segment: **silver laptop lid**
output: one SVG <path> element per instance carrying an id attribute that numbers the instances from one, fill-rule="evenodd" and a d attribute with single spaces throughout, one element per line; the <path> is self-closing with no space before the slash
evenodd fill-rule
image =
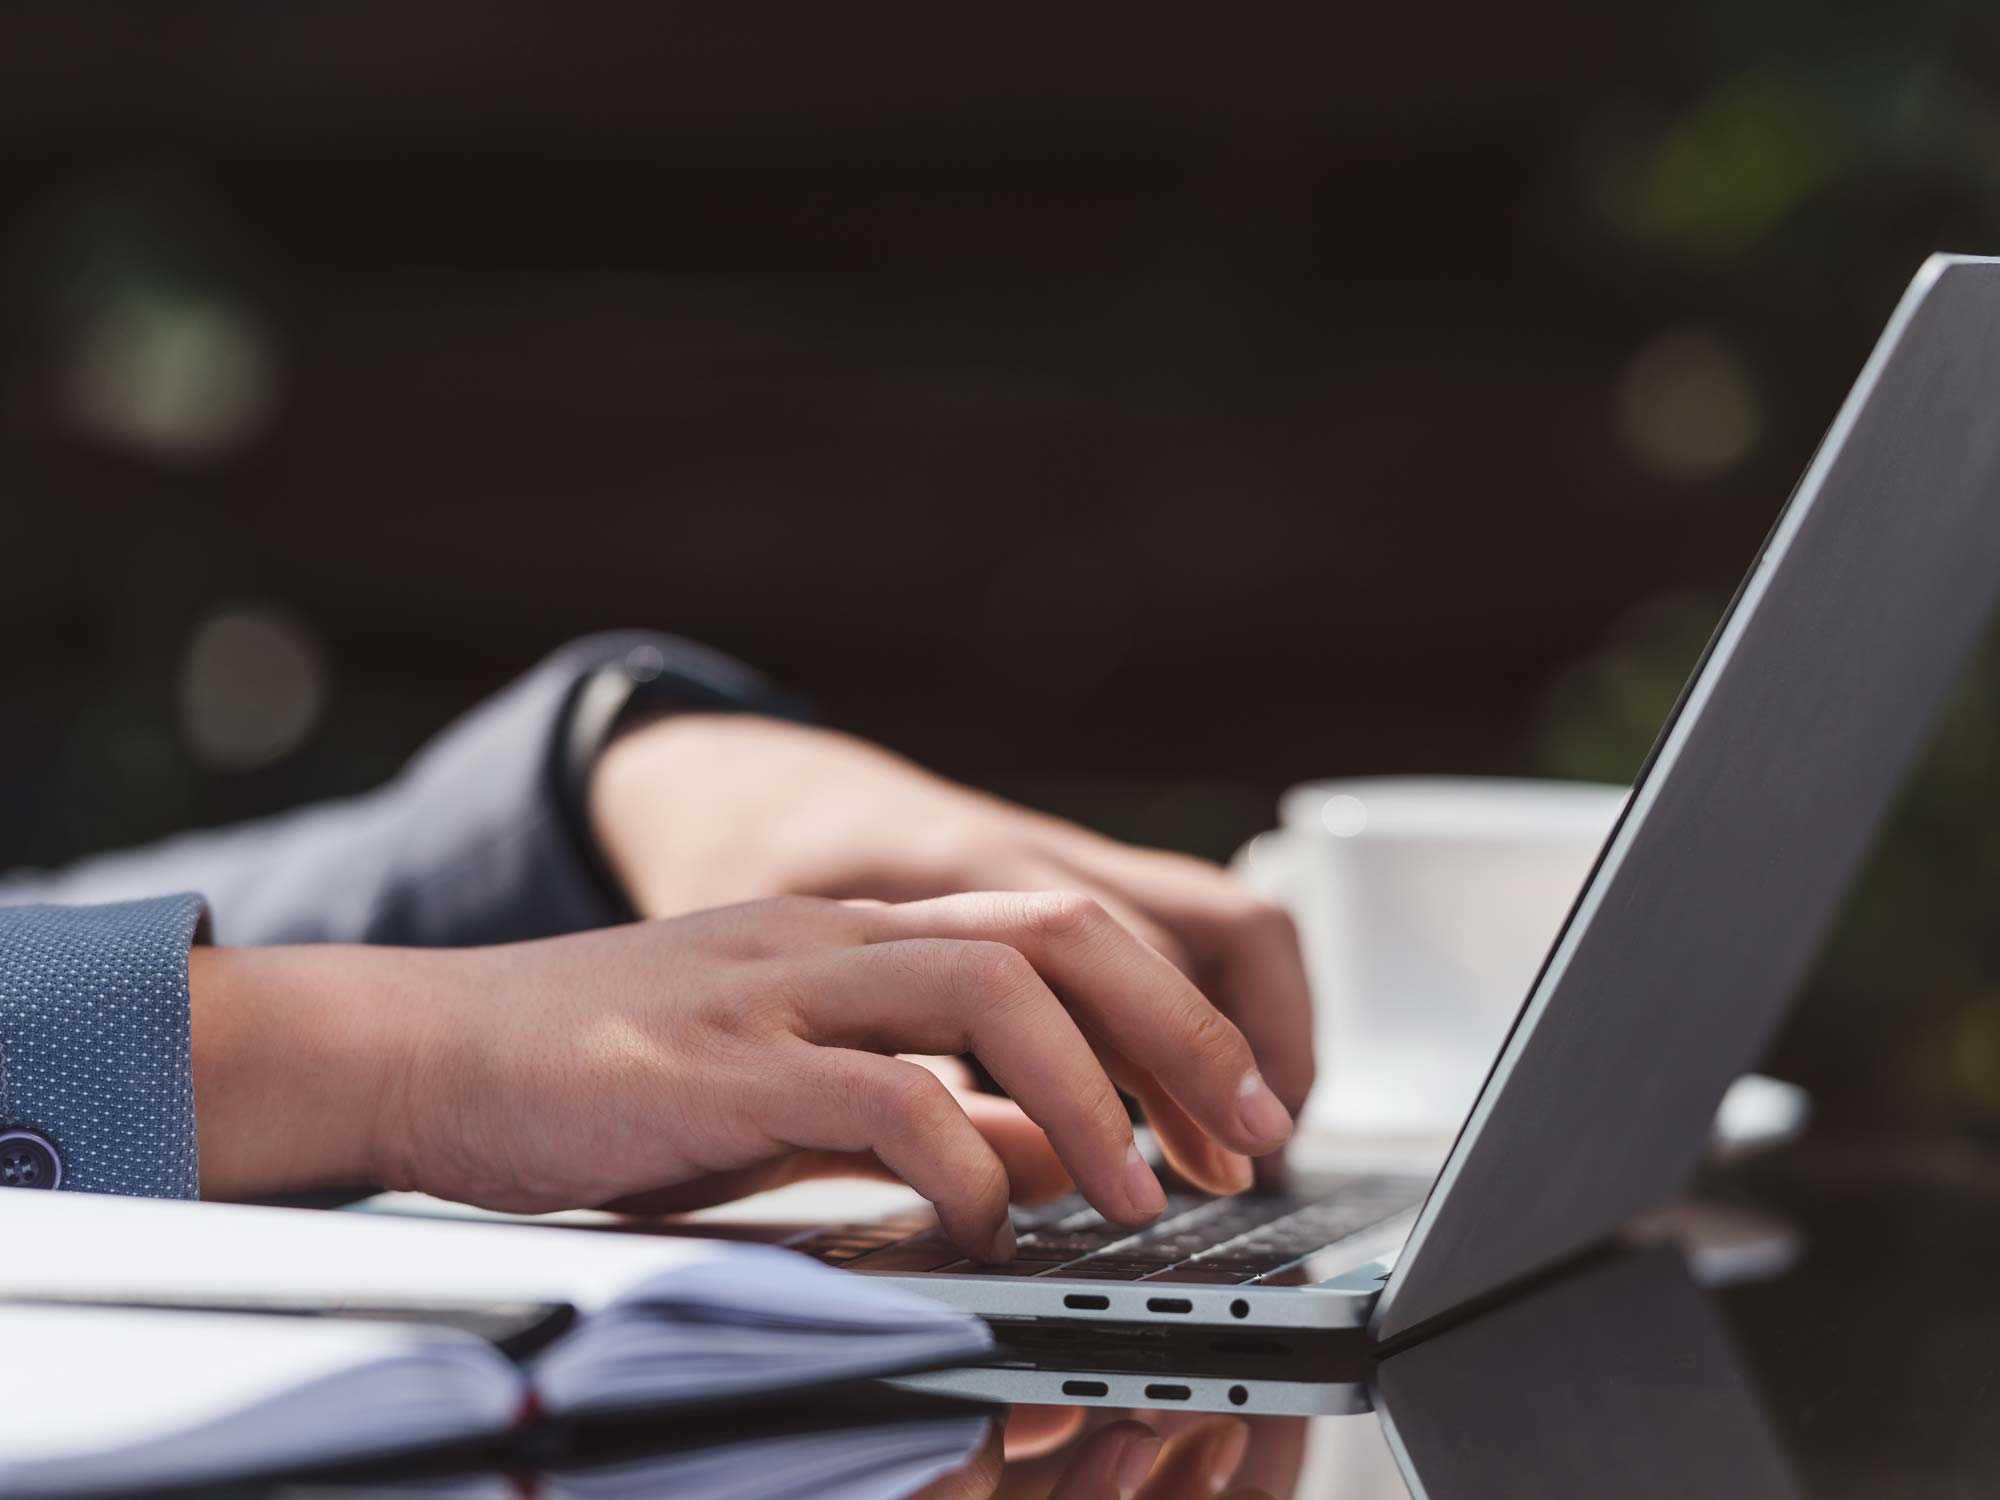
<path id="1" fill-rule="evenodd" d="M 1602 1238 L 1635 1211 L 1666 1195 L 1694 1165 L 1724 1087 L 1766 1049 L 1929 722 L 2000 590 L 2000 261 L 1934 255 L 1915 277 L 1708 647 L 1529 995 L 1420 1215 L 1370 1324 L 1376 1338 L 1390 1339 Z"/>

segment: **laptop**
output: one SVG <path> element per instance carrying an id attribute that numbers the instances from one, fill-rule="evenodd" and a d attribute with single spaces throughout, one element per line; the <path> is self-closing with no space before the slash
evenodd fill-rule
<path id="1" fill-rule="evenodd" d="M 1634 1386 L 1634 1402 L 1656 1394 L 1648 1368 L 1694 1368 L 1686 1343 L 1704 1322 L 1719 1325 L 1716 1293 L 1785 1275 L 1802 1251 L 1800 1234 L 1786 1218 L 1747 1205 L 1683 1200 L 1638 1217 L 1604 1251 L 1408 1348 L 1384 1349 L 1316 1330 L 1002 1319 L 993 1323 L 994 1347 L 974 1364 L 892 1377 L 883 1384 L 910 1392 L 998 1403 L 1270 1417 L 1343 1416 L 1376 1411 L 1392 1426 L 1382 1395 L 1412 1371 L 1443 1370 L 1461 1386 L 1476 1385 L 1481 1350 L 1493 1385 L 1512 1381 L 1528 1404 L 1543 1403 L 1559 1389 L 1586 1391 L 1619 1378 Z M 1435 1419 L 1439 1394 L 1430 1383 L 1402 1404 L 1416 1422 Z M 1699 1362 L 1717 1389 L 1743 1384 L 1724 1377 L 1729 1361 L 1709 1357 Z M 1464 1417 L 1451 1416 L 1443 1430 L 1464 1429 Z M 1501 1398 L 1489 1394 L 1482 1405 L 1494 1410 Z M 1520 1429 L 1518 1417 L 1492 1430 Z"/>
<path id="2" fill-rule="evenodd" d="M 1604 1240 L 1629 1217 L 1670 1195 L 1698 1160 L 1725 1087 L 1766 1049 L 1944 696 L 2000 591 L 2000 260 L 1937 254 L 1918 271 L 1743 581 L 1652 750 L 1441 1168 L 1433 1177 L 1354 1172 L 1304 1159 L 1287 1191 L 1217 1199 L 1175 1193 L 1160 1221 L 1136 1233 L 1108 1223 L 1077 1199 L 1017 1212 L 1018 1259 L 1001 1267 L 968 1262 L 937 1230 L 908 1219 L 815 1226 L 784 1237 L 795 1248 L 992 1319 L 1357 1331 L 1378 1344 L 1405 1340 Z"/>
<path id="3" fill-rule="evenodd" d="M 1354 1438 L 1308 1445 L 1291 1494 L 1405 1494 L 1427 1500 L 1633 1496 L 1793 1497 L 1804 1494 L 1716 1302 L 1676 1249 L 1655 1246 L 1613 1254 L 1385 1358 L 1343 1369 L 1337 1356 L 1230 1351 L 1222 1329 L 1206 1339 L 1188 1329 L 1168 1334 L 1163 1347 L 1141 1359 L 1056 1357 L 1004 1339 L 994 1358 L 977 1367 L 897 1378 L 890 1384 L 907 1391 L 989 1402 L 1103 1408 L 1102 1419 L 1129 1413 L 1217 1412 L 1264 1420 L 1258 1430 L 1269 1436 L 1272 1421 L 1375 1412 L 1386 1453 Z M 1050 1461 L 1029 1460 L 1045 1478 Z"/>

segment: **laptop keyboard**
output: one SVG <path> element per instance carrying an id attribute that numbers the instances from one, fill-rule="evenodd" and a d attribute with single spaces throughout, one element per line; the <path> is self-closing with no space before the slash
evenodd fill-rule
<path id="1" fill-rule="evenodd" d="M 790 1247 L 832 1264 L 863 1272 L 904 1275 L 947 1274 L 1192 1284 L 1245 1284 L 1286 1268 L 1333 1243 L 1418 1204 L 1431 1184 L 1429 1178 L 1371 1177 L 1352 1178 L 1331 1193 L 1314 1197 L 1262 1194 L 1222 1198 L 1171 1193 L 1160 1220 L 1137 1231 L 1108 1222 L 1077 1195 L 1013 1213 L 1019 1251 L 1014 1261 L 998 1266 L 969 1260 L 936 1228 L 917 1230 L 910 1221 L 892 1219 L 815 1231 L 788 1242 Z"/>

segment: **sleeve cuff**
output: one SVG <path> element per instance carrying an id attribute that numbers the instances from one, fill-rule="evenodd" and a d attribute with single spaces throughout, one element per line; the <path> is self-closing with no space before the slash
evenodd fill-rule
<path id="1" fill-rule="evenodd" d="M 565 824 L 603 903 L 626 921 L 638 916 L 602 859 L 590 827 L 588 812 L 589 785 L 597 760 L 614 735 L 637 715 L 677 711 L 750 712 L 803 721 L 813 717 L 805 700 L 778 690 L 760 675 L 732 658 L 669 636 L 640 632 L 624 632 L 588 638 L 569 648 L 588 652 L 598 663 L 578 681 L 567 707 L 558 763 L 556 792 Z"/>
<path id="2" fill-rule="evenodd" d="M 502 692 L 447 729 L 376 800 L 377 834 L 394 848 L 383 857 L 388 875 L 369 883 L 371 914 L 360 930 L 366 942 L 453 946 L 523 940 L 600 927 L 633 918 L 628 903 L 601 870 L 581 797 L 599 747 L 620 713 L 642 691 L 661 702 L 782 711 L 785 700 L 751 669 L 723 655 L 664 634 L 630 631 L 591 635 L 561 647 Z M 607 710 L 606 670 L 624 675 L 628 685 Z"/>
<path id="3" fill-rule="evenodd" d="M 50 1144 L 59 1158 L 64 1189 L 172 1198 L 198 1197 L 199 1184 L 189 1021 L 189 951 L 205 917 L 202 897 L 183 894 L 97 906 L 28 906 L 0 909 L 0 1128 L 27 1130 Z"/>

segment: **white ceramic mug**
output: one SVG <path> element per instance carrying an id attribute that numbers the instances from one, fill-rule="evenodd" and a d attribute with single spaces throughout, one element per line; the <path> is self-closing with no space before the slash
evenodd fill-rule
<path id="1" fill-rule="evenodd" d="M 1236 864 L 1248 882 L 1287 907 L 1298 922 L 1314 995 L 1321 1080 L 1304 1118 L 1310 1124 L 1346 1134 L 1433 1135 L 1454 1131 L 1464 1118 L 1544 957 L 1628 795 L 1624 787 L 1549 781 L 1408 777 L 1306 783 L 1283 796 L 1280 828 L 1251 841 Z"/>

